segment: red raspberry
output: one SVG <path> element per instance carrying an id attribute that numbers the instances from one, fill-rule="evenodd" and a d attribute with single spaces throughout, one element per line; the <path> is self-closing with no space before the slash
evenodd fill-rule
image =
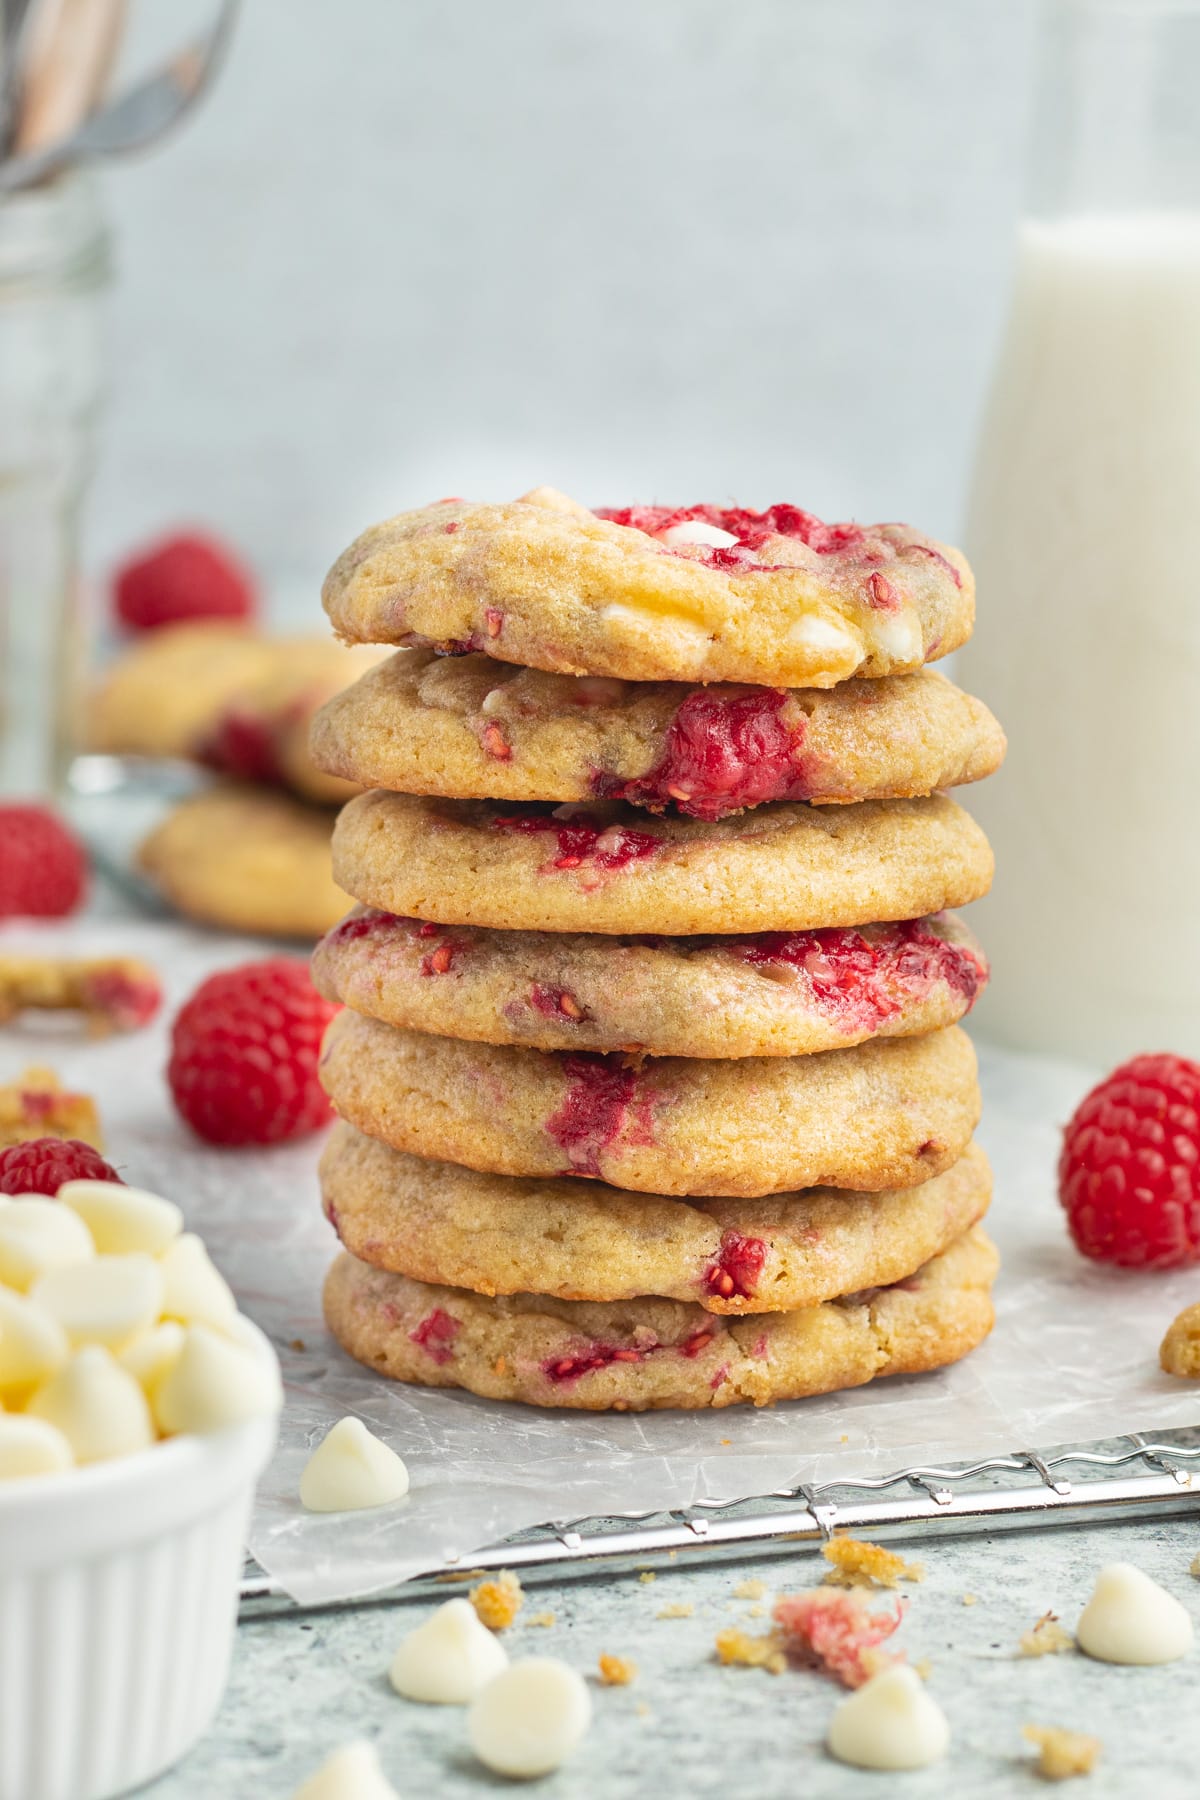
<path id="1" fill-rule="evenodd" d="M 1066 1128 L 1059 1166 L 1059 1190 L 1073 1240 L 1084 1256 L 1122 1266 L 1165 1269 L 1200 1262 L 1200 1065 L 1173 1054 L 1139 1055 L 1116 1070 L 1084 1099 Z"/>
<path id="2" fill-rule="evenodd" d="M 180 1011 L 174 1023 L 168 1079 L 178 1111 L 198 1135 L 220 1145 L 266 1144 L 312 1132 L 327 1123 L 332 1113 L 316 1076 L 323 1031 L 337 1009 L 316 993 L 303 963 L 279 956 L 220 972 L 204 981 Z"/>
<path id="3" fill-rule="evenodd" d="M 113 591 L 116 618 L 127 628 L 138 631 L 204 618 L 250 619 L 256 611 L 256 590 L 253 578 L 228 549 L 208 537 L 195 534 L 181 534 L 163 541 L 123 565 L 114 576 Z"/>
<path id="4" fill-rule="evenodd" d="M 73 912 L 84 899 L 87 879 L 87 861 L 84 849 L 64 824 L 49 808 L 27 803 L 0 803 L 0 916 L 60 916 Z"/>
<path id="5" fill-rule="evenodd" d="M 122 1184 L 122 1178 L 91 1145 L 76 1139 L 41 1138 L 20 1143 L 0 1150 L 0 1193 L 10 1195 L 34 1193 L 53 1197 L 64 1183 L 79 1179 L 105 1181 Z"/>

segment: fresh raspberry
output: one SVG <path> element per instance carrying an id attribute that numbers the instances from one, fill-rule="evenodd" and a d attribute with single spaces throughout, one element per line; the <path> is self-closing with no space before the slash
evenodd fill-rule
<path id="1" fill-rule="evenodd" d="M 181 534 L 164 540 L 117 569 L 113 584 L 114 611 L 119 622 L 130 630 L 140 631 L 203 618 L 250 619 L 256 611 L 256 587 L 252 576 L 227 548 L 210 538 L 196 534 Z"/>
<path id="2" fill-rule="evenodd" d="M 62 1185 L 70 1181 L 82 1179 L 123 1183 L 120 1175 L 91 1145 L 76 1139 L 41 1138 L 27 1141 L 0 1150 L 0 1193 L 11 1195 L 35 1193 L 53 1197 Z"/>
<path id="3" fill-rule="evenodd" d="M 1059 1166 L 1059 1192 L 1074 1243 L 1086 1257 L 1127 1267 L 1168 1268 L 1200 1262 L 1200 1065 L 1170 1053 L 1140 1055 L 1118 1068 L 1086 1096 L 1066 1128 Z"/>
<path id="4" fill-rule="evenodd" d="M 219 1145 L 267 1144 L 305 1134 L 326 1125 L 332 1113 L 318 1080 L 319 1053 L 324 1029 L 337 1010 L 316 992 L 303 963 L 279 956 L 220 972 L 204 981 L 180 1011 L 174 1022 L 168 1080 L 178 1111 L 198 1135 Z"/>
<path id="5" fill-rule="evenodd" d="M 0 803 L 0 917 L 25 916 L 57 917 L 73 912 L 84 899 L 87 879 L 87 858 L 81 845 L 55 813 L 40 805 L 27 803 Z"/>

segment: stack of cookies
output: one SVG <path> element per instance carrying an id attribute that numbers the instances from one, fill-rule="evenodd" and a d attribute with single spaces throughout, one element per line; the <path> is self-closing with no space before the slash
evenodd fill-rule
<path id="1" fill-rule="evenodd" d="M 989 1331 L 996 1253 L 978 1226 L 991 1194 L 987 1163 L 970 1139 L 980 1110 L 972 1045 L 958 1025 L 987 977 L 983 955 L 951 909 L 985 893 L 993 866 L 986 838 L 943 789 L 987 775 L 1001 762 L 1005 739 L 987 709 L 923 665 L 966 641 L 974 617 L 971 575 L 961 555 L 904 526 L 828 525 L 789 505 L 759 513 L 706 506 L 592 512 L 548 489 L 503 506 L 444 501 L 367 531 L 328 577 L 324 605 L 343 640 L 404 646 L 318 713 L 311 744 L 318 767 L 365 790 L 343 809 L 334 838 L 335 880 L 361 903 L 318 947 L 314 977 L 327 997 L 346 1003 L 326 1038 L 322 1077 L 339 1118 L 321 1163 L 325 1210 L 344 1247 L 326 1282 L 326 1317 L 345 1349 L 386 1376 L 543 1405 L 619 1409 L 766 1404 L 948 1364 Z"/>

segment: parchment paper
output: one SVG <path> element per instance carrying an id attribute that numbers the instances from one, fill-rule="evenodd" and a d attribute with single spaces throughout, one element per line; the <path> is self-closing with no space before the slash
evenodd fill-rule
<path id="1" fill-rule="evenodd" d="M 738 1407 L 703 1414 L 585 1415 L 492 1404 L 454 1393 L 395 1387 L 343 1357 L 323 1332 L 319 1284 L 336 1245 L 319 1209 L 315 1172 L 318 1138 L 268 1151 L 221 1151 L 201 1145 L 177 1122 L 164 1085 L 166 1019 L 140 1034 L 93 1043 L 49 1024 L 0 1034 L 0 1079 L 9 1079 L 26 1062 L 48 1062 L 100 1101 L 111 1156 L 129 1180 L 174 1197 L 234 1284 L 243 1306 L 273 1338 L 283 1362 L 287 1395 L 280 1451 L 261 1488 L 250 1547 L 268 1573 L 301 1603 L 351 1597 L 436 1566 L 448 1547 L 464 1555 L 515 1530 L 552 1520 L 686 1506 L 699 1498 L 736 1499 L 807 1480 L 887 1473 L 911 1461 L 965 1457 L 1200 1422 L 1200 1394 L 1157 1371 L 1157 1345 L 1174 1312 L 1200 1297 L 1200 1272 L 1135 1276 L 1088 1265 L 1070 1248 L 1053 1190 L 1059 1128 L 1096 1072 L 983 1048 L 984 1123 L 979 1135 L 996 1168 L 996 1195 L 988 1226 L 1004 1254 L 997 1330 L 966 1363 L 937 1375 L 884 1381 L 850 1393 L 757 1411 Z M 311 1445 L 343 1413 L 355 1412 L 404 1456 L 413 1478 L 409 1498 L 379 1512 L 321 1518 L 303 1514 L 295 1497 L 299 1474 Z M 36 931 L 10 927 L 0 935 L 0 947 L 55 946 L 90 952 L 134 951 L 153 960 L 168 981 L 171 1011 L 207 972 L 265 952 L 262 943 L 219 938 L 174 925 L 91 921 Z"/>

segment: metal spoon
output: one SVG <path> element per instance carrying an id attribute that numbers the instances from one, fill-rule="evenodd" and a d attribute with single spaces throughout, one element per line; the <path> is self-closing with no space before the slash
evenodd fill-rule
<path id="1" fill-rule="evenodd" d="M 84 122 L 79 129 L 60 142 L 0 164 L 0 192 L 10 192 L 32 186 L 86 159 L 120 155 L 144 149 L 176 124 L 189 112 L 212 82 L 220 66 L 233 29 L 240 0 L 225 0 L 208 35 L 172 58 L 159 73 L 148 77 Z"/>

